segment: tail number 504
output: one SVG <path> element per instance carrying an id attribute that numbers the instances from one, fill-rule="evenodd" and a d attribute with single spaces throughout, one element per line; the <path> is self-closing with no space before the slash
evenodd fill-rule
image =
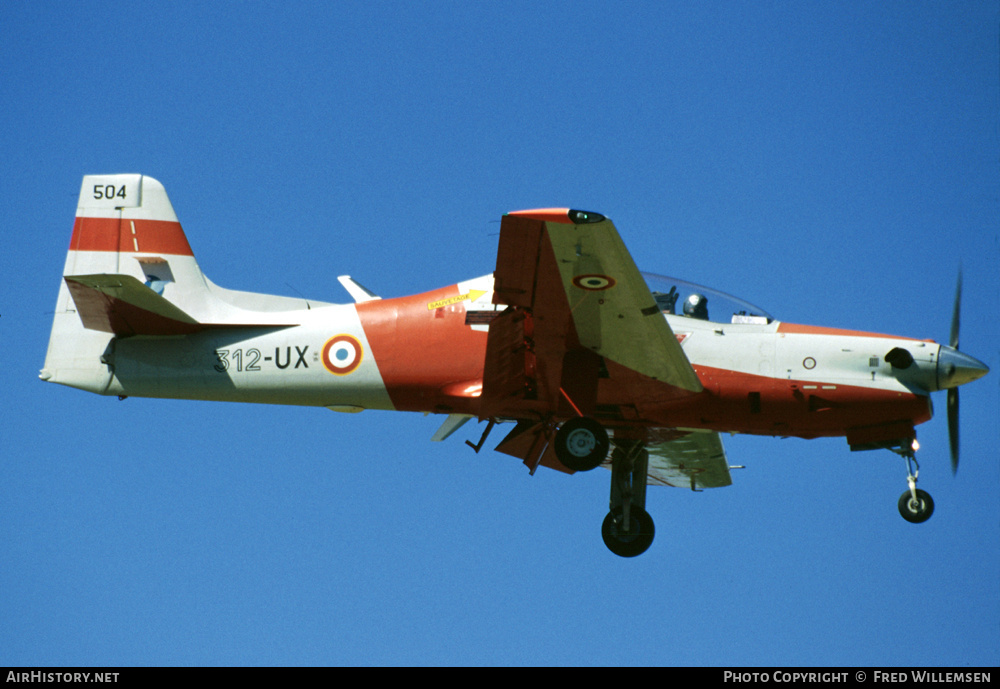
<path id="1" fill-rule="evenodd" d="M 126 186 L 122 185 L 118 187 L 114 185 L 107 185 L 95 184 L 93 187 L 93 195 L 96 200 L 107 199 L 112 200 L 116 198 L 126 199 Z"/>

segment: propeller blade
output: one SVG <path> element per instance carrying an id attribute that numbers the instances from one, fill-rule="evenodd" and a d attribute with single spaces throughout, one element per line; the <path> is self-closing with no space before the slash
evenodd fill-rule
<path id="1" fill-rule="evenodd" d="M 959 396 L 958 387 L 948 388 L 947 397 L 947 410 L 951 463 L 953 475 L 957 474 L 959 459 Z M 958 273 L 949 344 L 953 348 L 958 351 L 959 345 L 960 316 L 961 306 L 962 280 L 962 271 L 960 266 Z"/>
<path id="2" fill-rule="evenodd" d="M 959 392 L 957 387 L 948 390 L 947 395 L 947 409 L 949 436 L 951 455 L 951 464 L 953 475 L 957 473 L 959 458 L 959 429 L 958 425 L 959 409 Z"/>
<path id="3" fill-rule="evenodd" d="M 961 268 L 959 270 L 953 312 L 949 345 L 955 349 L 959 349 L 959 339 L 960 317 L 961 304 L 962 282 L 962 273 Z"/>

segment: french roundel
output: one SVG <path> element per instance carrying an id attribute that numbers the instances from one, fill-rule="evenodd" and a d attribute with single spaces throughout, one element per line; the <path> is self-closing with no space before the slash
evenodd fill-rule
<path id="1" fill-rule="evenodd" d="M 572 281 L 574 285 L 584 290 L 597 291 L 606 290 L 616 285 L 615 279 L 609 276 L 598 274 L 586 274 L 574 277 Z"/>
<path id="2" fill-rule="evenodd" d="M 354 371 L 362 362 L 363 350 L 361 344 L 355 337 L 345 334 L 341 334 L 327 341 L 322 350 L 322 357 L 323 363 L 327 370 L 337 375 L 345 375 Z"/>

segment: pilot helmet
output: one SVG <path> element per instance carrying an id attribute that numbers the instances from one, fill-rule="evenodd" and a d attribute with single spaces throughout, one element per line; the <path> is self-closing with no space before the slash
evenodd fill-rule
<path id="1" fill-rule="evenodd" d="M 693 293 L 684 301 L 683 310 L 684 315 L 705 320 L 708 320 L 707 298 L 704 294 Z"/>

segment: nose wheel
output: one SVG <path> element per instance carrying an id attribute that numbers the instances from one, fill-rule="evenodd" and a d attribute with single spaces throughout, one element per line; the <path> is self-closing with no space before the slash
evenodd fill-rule
<path id="1" fill-rule="evenodd" d="M 929 519 L 933 513 L 934 507 L 934 503 L 931 497 L 927 492 L 920 489 L 914 489 L 913 493 L 908 490 L 901 495 L 898 504 L 899 512 L 904 519 L 912 523 L 921 523 Z"/>
<path id="2" fill-rule="evenodd" d="M 913 523 L 921 523 L 926 521 L 932 516 L 934 509 L 934 503 L 932 498 L 925 490 L 915 488 L 919 472 L 919 465 L 916 460 L 912 448 L 900 453 L 906 461 L 907 471 L 908 490 L 901 495 L 898 502 L 898 508 L 901 515 L 906 521 Z"/>

